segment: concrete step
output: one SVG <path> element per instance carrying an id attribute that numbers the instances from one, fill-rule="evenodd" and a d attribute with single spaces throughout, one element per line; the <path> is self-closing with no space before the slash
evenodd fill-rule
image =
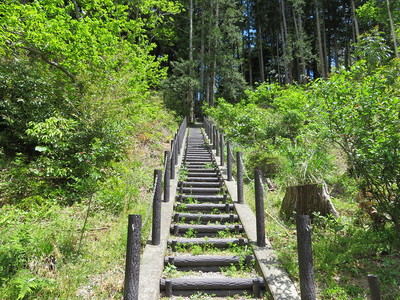
<path id="1" fill-rule="evenodd" d="M 252 266 L 255 258 L 253 255 L 240 256 L 238 255 L 234 256 L 228 255 L 208 255 L 186 256 L 180 255 L 182 256 L 166 256 L 164 260 L 164 266 L 171 265 L 176 267 L 180 271 L 188 271 L 192 270 L 197 271 L 201 270 L 203 272 L 219 272 L 221 267 L 229 267 L 233 265 L 237 266 L 241 264 L 248 266 Z"/>
<path id="2" fill-rule="evenodd" d="M 189 195 L 207 195 L 212 194 L 210 195 L 215 195 L 222 192 L 223 191 L 222 188 L 218 187 L 217 188 L 211 187 L 180 187 L 177 192 Z"/>
<path id="3" fill-rule="evenodd" d="M 234 210 L 234 205 L 229 203 L 223 204 L 184 204 L 178 203 L 175 208 L 178 209 L 185 209 L 186 211 L 195 212 L 193 211 L 211 212 L 215 210 L 228 213 Z"/>
<path id="4" fill-rule="evenodd" d="M 219 297 L 230 297 L 244 295 L 252 295 L 257 298 L 261 297 L 263 292 L 265 291 L 265 284 L 264 279 L 260 277 L 252 278 L 228 278 L 230 277 L 220 278 L 199 277 L 197 278 L 178 278 L 162 279 L 160 282 L 160 288 L 166 297 L 179 296 L 192 296 L 200 291 L 204 294 Z"/>
<path id="5" fill-rule="evenodd" d="M 225 224 L 226 223 L 234 223 L 239 221 L 239 219 L 237 215 L 233 214 L 201 214 L 181 213 L 175 213 L 173 219 L 174 217 L 174 222 L 184 222 L 188 223 L 194 221 L 192 222 L 197 222 L 200 224 L 215 223 L 217 222 Z"/>
<path id="6" fill-rule="evenodd" d="M 192 246 L 196 245 L 205 246 L 210 246 L 221 249 L 226 249 L 234 245 L 244 246 L 249 244 L 248 240 L 244 238 L 228 238 L 224 239 L 218 238 L 178 238 L 174 239 L 170 239 L 167 241 L 168 245 L 172 247 L 172 251 L 176 251 L 178 246 Z"/>
<path id="7" fill-rule="evenodd" d="M 188 181 L 193 182 L 222 182 L 222 179 L 219 177 L 215 177 L 215 176 L 213 177 L 190 177 L 186 180 Z"/>
<path id="8" fill-rule="evenodd" d="M 226 203 L 228 199 L 227 195 L 176 195 L 176 200 L 182 203 L 188 202 L 189 200 L 195 202 L 200 203 L 204 203 L 208 202 L 213 203 Z"/>
<path id="9" fill-rule="evenodd" d="M 188 178 L 188 182 L 192 177 L 217 177 L 220 175 L 216 172 L 188 172 L 187 171 L 186 176 Z"/>
<path id="10" fill-rule="evenodd" d="M 200 182 L 186 181 L 182 181 L 178 183 L 179 188 L 180 187 L 197 187 L 212 188 L 221 187 L 223 183 L 219 182 Z"/>
<path id="11" fill-rule="evenodd" d="M 195 231 L 198 237 L 203 236 L 216 235 L 217 233 L 222 231 L 232 233 L 239 234 L 243 233 L 243 226 L 238 224 L 234 225 L 201 225 L 181 224 L 174 224 L 176 225 L 171 225 L 171 229 L 170 230 L 171 234 L 178 235 L 184 234 L 189 230 Z"/>

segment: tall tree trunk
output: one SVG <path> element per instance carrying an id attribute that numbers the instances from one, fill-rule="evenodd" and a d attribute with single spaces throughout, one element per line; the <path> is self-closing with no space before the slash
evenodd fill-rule
<path id="1" fill-rule="evenodd" d="M 335 68 L 339 69 L 339 54 L 338 39 L 337 32 L 334 36 L 334 56 Z"/>
<path id="2" fill-rule="evenodd" d="M 293 11 L 293 15 L 295 30 L 298 42 L 299 56 L 298 73 L 299 74 L 298 79 L 299 82 L 306 83 L 306 72 L 305 51 L 305 46 L 304 33 L 300 10 L 302 9 L 299 7 L 295 6 Z"/>
<path id="3" fill-rule="evenodd" d="M 257 3 L 257 15 L 256 19 L 257 25 L 257 41 L 259 54 L 259 63 L 260 79 L 261 83 L 265 82 L 264 60 L 263 45 L 262 31 L 261 22 L 260 3 L 262 1 L 258 0 Z"/>
<path id="4" fill-rule="evenodd" d="M 200 103 L 202 106 L 204 101 L 205 95 L 205 31 L 205 26 L 204 17 L 205 13 L 204 6 L 201 13 L 201 39 L 200 44 L 201 42 L 200 51 Z"/>
<path id="5" fill-rule="evenodd" d="M 399 58 L 398 48 L 397 43 L 397 39 L 395 30 L 393 22 L 393 20 L 390 7 L 390 1 L 388 0 L 386 0 L 387 9 L 388 13 L 390 26 L 391 32 L 392 37 L 394 46 L 394 50 L 396 58 Z"/>
<path id="6" fill-rule="evenodd" d="M 352 0 L 350 1 L 351 7 L 351 13 L 353 24 L 355 37 L 354 38 L 354 42 L 357 42 L 360 34 L 357 17 L 356 16 L 356 11 L 355 4 L 354 0 Z"/>
<path id="7" fill-rule="evenodd" d="M 325 78 L 327 77 L 325 63 L 324 50 L 323 52 L 322 36 L 321 31 L 320 20 L 319 11 L 318 0 L 315 0 L 316 22 L 317 38 L 319 57 L 320 67 L 321 75 L 324 79 Z"/>
<path id="8" fill-rule="evenodd" d="M 252 49 L 251 42 L 252 44 L 251 35 L 251 22 L 249 21 L 245 24 L 249 26 L 246 28 L 247 32 L 247 36 L 246 43 L 245 43 L 247 46 L 247 61 L 249 73 L 248 77 L 249 85 L 252 86 L 253 86 L 253 70 L 251 52 L 252 54 Z M 248 15 L 251 15 L 252 11 L 251 1 L 246 1 L 247 3 L 246 9 Z"/>
<path id="9" fill-rule="evenodd" d="M 218 46 L 218 37 L 219 17 L 219 2 L 220 1 L 216 0 L 211 2 L 216 4 L 215 5 L 215 27 L 214 32 L 215 30 L 214 44 L 214 48 L 213 59 L 210 77 L 210 106 L 214 106 L 215 102 L 215 80 L 217 65 L 217 56 L 218 50 L 217 52 Z"/>
<path id="10" fill-rule="evenodd" d="M 264 58 L 263 43 L 261 29 L 261 24 L 259 24 L 258 27 L 258 33 L 259 37 L 258 40 L 259 48 L 258 46 L 259 52 L 259 61 L 260 79 L 261 83 L 265 82 L 265 77 L 264 62 Z"/>
<path id="11" fill-rule="evenodd" d="M 279 35 L 278 33 L 277 43 L 276 41 L 276 45 L 277 59 L 276 57 L 277 63 L 277 70 L 278 78 L 278 82 L 279 84 L 283 83 L 281 81 L 282 73 L 281 75 L 280 60 L 281 60 L 280 55 L 279 39 Z"/>
<path id="12" fill-rule="evenodd" d="M 253 75 L 252 62 L 250 54 L 250 50 L 249 52 L 249 56 L 248 60 L 249 68 L 249 83 L 251 87 L 253 84 Z"/>
<path id="13" fill-rule="evenodd" d="M 205 70 L 206 90 L 206 101 L 208 106 L 211 106 L 211 94 L 213 89 L 211 88 L 212 82 L 211 78 L 212 76 L 212 68 L 213 64 L 211 59 L 213 54 L 212 43 L 213 42 L 212 35 L 210 34 L 213 30 L 213 23 L 212 19 L 214 8 L 214 1 L 209 1 L 210 4 L 209 9 L 208 35 L 207 52 L 208 55 L 207 60 L 205 64 L 207 65 L 207 70 Z"/>
<path id="14" fill-rule="evenodd" d="M 193 60 L 193 0 L 190 0 L 189 17 L 190 24 L 189 27 L 189 60 L 190 64 L 189 69 L 189 74 L 190 80 L 193 76 L 193 66 L 192 68 Z M 194 105 L 193 88 L 191 84 L 190 84 L 188 92 L 188 102 L 190 106 L 189 114 L 189 118 L 190 122 L 194 123 Z"/>
<path id="15" fill-rule="evenodd" d="M 281 0 L 281 9 L 282 21 L 281 28 L 282 36 L 283 56 L 283 60 L 285 72 L 285 83 L 291 83 L 291 72 L 289 58 L 289 53 L 287 53 L 288 33 L 288 29 L 287 25 L 285 8 L 285 4 L 284 0 Z"/>
<path id="16" fill-rule="evenodd" d="M 330 61 L 331 63 L 330 54 L 330 45 L 328 45 L 327 33 L 325 23 L 325 18 L 323 10 L 322 11 L 322 17 L 321 19 L 322 27 L 321 31 L 322 35 L 322 41 L 323 47 L 322 47 L 324 55 L 324 61 L 325 71 L 326 77 L 330 70 Z"/>

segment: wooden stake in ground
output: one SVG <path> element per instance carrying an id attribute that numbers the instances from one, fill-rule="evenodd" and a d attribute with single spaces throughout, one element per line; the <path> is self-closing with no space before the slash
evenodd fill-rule
<path id="1" fill-rule="evenodd" d="M 308 215 L 312 216 L 313 212 L 318 212 L 324 216 L 330 214 L 335 217 L 338 217 L 338 214 L 332 203 L 324 185 L 314 184 L 307 184 L 303 185 L 287 187 L 285 196 L 282 202 L 281 213 L 284 217 L 288 218 L 292 217 L 294 212 L 300 215 Z"/>

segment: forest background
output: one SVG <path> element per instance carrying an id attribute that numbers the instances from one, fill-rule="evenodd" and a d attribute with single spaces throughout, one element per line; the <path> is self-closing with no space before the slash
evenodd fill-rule
<path id="1" fill-rule="evenodd" d="M 262 166 L 265 176 L 272 179 L 279 188 L 269 194 L 271 215 L 277 215 L 285 186 L 314 182 L 327 187 L 340 214 L 340 219 L 314 215 L 314 245 L 318 294 L 321 299 L 363 299 L 365 295 L 365 275 L 369 272 L 379 273 L 386 299 L 399 299 L 400 171 L 400 123 L 398 39 L 400 18 L 400 1 L 312 0 L 234 1 L 228 0 L 180 1 L 156 0 L 128 1 L 71 0 L 5 0 L 0 5 L 0 166 L 0 233 L 0 294 L 4 299 L 115 298 L 122 295 L 127 214 L 140 212 L 144 217 L 143 241 L 149 232 L 148 211 L 152 190 L 152 170 L 162 165 L 162 154 L 183 115 L 193 117 L 201 106 L 245 155 L 246 169 Z M 267 223 L 267 231 L 292 279 L 297 279 L 294 234 L 273 219 Z"/>

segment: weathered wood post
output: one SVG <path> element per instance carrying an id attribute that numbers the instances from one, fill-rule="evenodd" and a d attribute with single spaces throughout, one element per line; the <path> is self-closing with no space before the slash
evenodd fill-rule
<path id="1" fill-rule="evenodd" d="M 368 276 L 368 281 L 370 292 L 371 300 L 381 300 L 380 287 L 379 283 L 378 276 L 370 274 Z"/>
<path id="2" fill-rule="evenodd" d="M 175 144 L 174 146 L 175 142 L 173 138 L 171 141 L 171 148 L 170 165 L 170 179 L 175 179 L 175 171 L 176 173 L 175 166 L 175 153 L 174 155 Z"/>
<path id="3" fill-rule="evenodd" d="M 128 215 L 128 233 L 127 237 L 126 260 L 125 269 L 124 292 L 124 300 L 138 300 L 139 277 L 140 265 L 141 238 L 142 215 Z"/>
<path id="4" fill-rule="evenodd" d="M 181 133 L 181 130 L 179 130 L 177 135 L 178 139 L 178 143 L 177 145 L 178 151 L 177 150 L 178 157 L 181 153 L 182 141 Z"/>
<path id="5" fill-rule="evenodd" d="M 264 205 L 264 193 L 262 183 L 262 171 L 260 170 L 255 170 L 254 172 L 255 192 L 256 219 L 257 241 L 257 246 L 261 247 L 265 247 L 266 243 L 265 238 L 265 228 Z"/>
<path id="6" fill-rule="evenodd" d="M 229 141 L 227 141 L 227 181 L 231 181 L 233 180 L 232 176 L 232 172 L 233 164 L 232 159 L 231 142 Z"/>
<path id="7" fill-rule="evenodd" d="M 244 203 L 243 190 L 243 169 L 242 156 L 242 152 L 238 151 L 237 154 L 237 199 L 240 204 Z"/>
<path id="8" fill-rule="evenodd" d="M 165 151 L 165 160 L 164 187 L 164 202 L 169 202 L 170 200 L 170 188 L 171 170 L 171 164 L 170 151 Z"/>
<path id="9" fill-rule="evenodd" d="M 217 130 L 215 136 L 216 148 L 215 146 L 216 152 L 216 156 L 219 156 L 220 154 L 220 133 L 218 129 Z"/>
<path id="10" fill-rule="evenodd" d="M 225 146 L 224 135 L 222 134 L 220 134 L 220 165 L 223 166 L 224 166 L 225 162 L 224 164 L 224 150 Z"/>
<path id="11" fill-rule="evenodd" d="M 187 124 L 187 117 L 185 117 L 181 124 L 181 125 L 178 132 L 179 138 L 179 156 L 181 153 L 181 151 L 183 147 L 183 142 L 186 130 Z"/>
<path id="12" fill-rule="evenodd" d="M 218 130 L 216 126 L 213 126 L 213 138 L 212 145 L 212 149 L 216 149 L 217 145 L 217 142 L 216 141 L 218 137 L 217 138 Z"/>
<path id="13" fill-rule="evenodd" d="M 172 294 L 172 283 L 171 279 L 166 279 L 165 282 L 165 295 L 166 297 L 170 297 L 174 296 Z"/>
<path id="14" fill-rule="evenodd" d="M 160 243 L 161 227 L 161 205 L 162 183 L 162 170 L 154 170 L 154 183 L 155 181 L 154 188 L 153 206 L 152 239 L 152 245 L 159 245 Z"/>
<path id="15" fill-rule="evenodd" d="M 174 162 L 176 166 L 178 164 L 179 148 L 179 139 L 177 134 L 175 134 L 174 141 Z"/>
<path id="16" fill-rule="evenodd" d="M 309 215 L 297 215 L 296 220 L 297 236 L 298 254 L 299 270 L 300 280 L 301 300 L 315 300 L 316 298 L 314 276 L 313 261 L 312 254 L 311 231 L 311 223 Z"/>
<path id="17" fill-rule="evenodd" d="M 213 150 L 214 148 L 213 142 L 214 138 L 213 140 L 214 132 L 214 125 L 210 124 L 210 128 L 209 132 L 210 130 L 209 139 L 209 143 L 212 145 L 210 145 Z"/>

